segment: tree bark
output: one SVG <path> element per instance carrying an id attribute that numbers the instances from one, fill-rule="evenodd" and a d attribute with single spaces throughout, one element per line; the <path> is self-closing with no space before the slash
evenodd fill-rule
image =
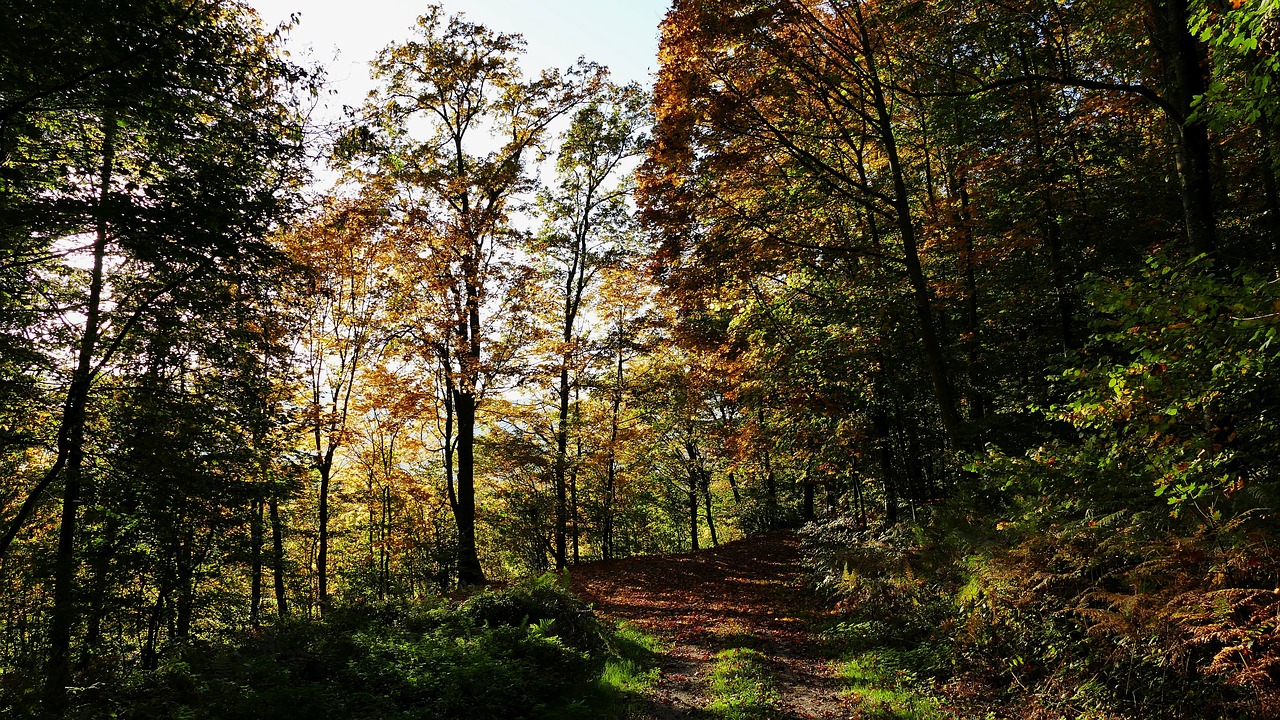
<path id="1" fill-rule="evenodd" d="M 623 313 L 620 309 L 618 315 L 615 372 L 615 383 L 611 400 L 610 433 L 607 470 L 606 475 L 606 490 L 603 528 L 604 542 L 604 559 L 612 559 L 616 553 L 614 537 L 617 471 L 617 447 L 620 431 L 620 412 L 623 396 L 624 367 L 623 326 Z"/>
<path id="2" fill-rule="evenodd" d="M 577 443 L 574 466 L 569 470 L 568 484 L 569 488 L 569 519 L 572 556 L 572 562 L 575 566 L 580 563 L 580 533 L 578 487 L 578 468 L 581 462 L 582 450 L 580 438 Z"/>
<path id="3" fill-rule="evenodd" d="M 461 371 L 458 380 L 453 383 L 453 401 L 457 426 L 456 454 L 457 458 L 457 488 L 454 512 L 458 535 L 458 579 L 460 585 L 480 585 L 486 581 L 478 556 L 476 536 L 476 514 L 474 464 L 475 430 L 481 374 L 481 325 L 480 300 L 482 288 L 477 284 L 481 281 L 480 266 L 481 243 L 477 239 L 463 263 L 462 276 L 463 303 L 455 332 L 458 346 L 461 350 Z M 464 211 L 469 207 L 469 201 L 464 197 Z"/>
<path id="4" fill-rule="evenodd" d="M 710 475 L 704 468 L 699 471 L 701 477 L 701 487 L 704 499 L 705 514 L 713 546 L 718 547 L 718 536 L 713 511 L 712 495 L 710 488 Z"/>
<path id="5" fill-rule="evenodd" d="M 893 119 L 889 111 L 869 31 L 860 5 L 855 4 L 854 9 L 860 35 L 861 49 L 866 65 L 866 74 L 876 119 L 876 130 L 883 145 L 893 184 L 893 210 L 903 246 L 905 263 L 927 367 L 945 434 L 953 444 L 960 445 L 963 439 L 963 429 L 948 375 L 946 359 L 937 332 L 933 308 L 932 292 L 923 271 L 904 168 L 899 155 Z"/>
<path id="6" fill-rule="evenodd" d="M 329 537 L 329 500 L 331 463 L 324 463 L 319 467 L 320 480 L 318 518 L 318 546 L 316 563 L 317 567 L 317 602 L 321 617 L 327 613 L 329 602 L 327 564 Z"/>
<path id="7" fill-rule="evenodd" d="M 262 572 L 263 568 L 262 557 L 263 531 L 263 504 L 261 498 L 255 498 L 251 503 L 251 549 L 250 626 L 255 629 L 260 626 L 261 614 L 262 586 Z"/>
<path id="8" fill-rule="evenodd" d="M 1183 207 L 1187 240 L 1193 252 L 1214 256 L 1218 251 L 1211 167 L 1211 146 L 1206 125 L 1193 116 L 1195 99 L 1206 92 L 1206 80 L 1201 49 L 1189 28 L 1188 0 L 1151 0 L 1150 11 L 1156 42 L 1166 66 L 1167 100 L 1173 108 L 1171 118 L 1177 144 L 1176 161 L 1180 197 Z"/>
<path id="9" fill-rule="evenodd" d="M 816 518 L 815 503 L 815 488 L 811 473 L 806 472 L 803 483 L 802 518 L 807 521 L 812 521 Z"/>
<path id="10" fill-rule="evenodd" d="M 67 705 L 67 688 L 70 678 L 70 649 L 72 629 L 77 619 L 74 584 L 76 571 L 75 545 L 77 534 L 78 511 L 83 485 L 85 426 L 89 393 L 93 377 L 93 364 L 101 329 L 101 308 L 104 285 L 104 266 L 109 234 L 108 207 L 111 180 L 114 170 L 117 121 L 114 111 L 107 111 L 103 118 L 103 145 L 92 270 L 84 330 L 80 344 L 76 369 L 65 400 L 62 426 L 59 433 L 59 457 L 66 457 L 61 517 L 54 568 L 54 596 L 50 632 L 50 650 L 44 693 L 45 709 L 52 714 L 60 714 Z"/>
<path id="11" fill-rule="evenodd" d="M 699 453 L 696 445 L 691 442 L 686 442 L 686 448 L 689 464 L 687 472 L 688 488 L 687 486 L 688 514 L 690 528 L 691 550 L 696 551 L 700 550 L 699 529 L 699 523 L 698 519 L 699 511 L 700 480 L 699 471 Z"/>
<path id="12" fill-rule="evenodd" d="M 697 476 L 695 472 L 689 471 L 688 505 L 690 528 L 691 550 L 697 552 L 700 548 L 699 533 L 699 523 L 698 519 L 699 511 L 699 497 Z"/>
<path id="13" fill-rule="evenodd" d="M 280 516 L 278 499 L 274 496 L 269 499 L 269 511 L 272 528 L 273 558 L 273 575 L 276 604 L 278 617 L 282 620 L 289 618 L 289 611 L 285 581 L 285 561 L 283 538 L 283 527 Z"/>
<path id="14" fill-rule="evenodd" d="M 195 571 L 198 563 L 196 559 L 193 546 L 195 542 L 193 532 L 188 527 L 178 542 L 176 563 L 177 571 L 177 591 L 176 614 L 174 624 L 174 639 L 180 642 L 184 642 L 189 639 L 194 615 Z"/>
<path id="15" fill-rule="evenodd" d="M 474 453 L 476 398 L 473 392 L 457 391 L 454 397 L 457 425 L 457 504 L 455 512 L 458 534 L 458 578 L 461 585 L 479 585 L 485 583 L 485 577 L 479 561 L 475 530 L 476 516 L 474 473 Z"/>
<path id="16" fill-rule="evenodd" d="M 567 534 L 568 518 L 566 478 L 567 458 L 568 424 L 570 397 L 568 358 L 562 359 L 559 380 L 559 399 L 556 434 L 555 432 L 556 452 L 554 471 L 555 499 L 554 552 L 556 569 L 563 570 L 567 564 L 566 538 Z M 570 340 L 566 336 L 565 343 Z"/>

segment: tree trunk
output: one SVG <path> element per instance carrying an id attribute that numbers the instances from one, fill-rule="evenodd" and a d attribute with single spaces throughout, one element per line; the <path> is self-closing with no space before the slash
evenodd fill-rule
<path id="1" fill-rule="evenodd" d="M 687 491 L 688 515 L 690 526 L 691 550 L 696 551 L 700 549 L 698 516 L 699 512 L 700 479 L 700 456 L 697 446 L 692 442 L 686 442 L 686 449 L 689 464 L 687 474 L 688 484 Z"/>
<path id="2" fill-rule="evenodd" d="M 379 547 L 380 563 L 380 574 L 379 599 L 383 599 L 390 593 L 391 557 L 390 546 L 392 517 L 393 519 L 391 489 L 385 486 L 382 491 L 381 540 Z"/>
<path id="3" fill-rule="evenodd" d="M 82 663 L 87 663 L 100 645 L 102 633 L 102 623 L 107 611 L 104 605 L 110 585 L 110 567 L 116 551 L 119 520 L 113 515 L 108 514 L 101 545 L 94 554 L 91 562 L 93 573 L 93 583 L 88 605 L 90 609 L 82 659 Z"/>
<path id="4" fill-rule="evenodd" d="M 702 476 L 701 481 L 702 491 L 704 499 L 705 514 L 713 546 L 718 547 L 718 541 L 717 530 L 714 518 L 712 503 L 712 496 L 710 488 L 710 474 L 704 468 L 698 473 Z"/>
<path id="5" fill-rule="evenodd" d="M 59 456 L 66 458 L 61 518 L 54 567 L 54 596 L 50 632 L 50 650 L 44 697 L 46 710 L 53 714 L 61 714 L 67 703 L 66 691 L 70 678 L 70 653 L 71 633 L 76 620 L 74 579 L 76 572 L 75 546 L 77 533 L 78 506 L 81 501 L 86 414 L 95 356 L 100 335 L 102 298 L 104 283 L 104 265 L 108 240 L 107 206 L 114 167 L 117 124 L 115 112 L 109 111 L 103 117 L 103 152 L 93 254 L 94 258 L 84 330 L 78 353 L 77 366 L 64 403 L 63 420 L 59 435 Z"/>
<path id="6" fill-rule="evenodd" d="M 579 439 L 575 456 L 575 465 L 570 469 L 568 478 L 570 501 L 569 516 L 570 532 L 572 551 L 572 561 L 574 565 L 580 564 L 580 533 L 578 487 L 578 468 L 580 464 L 582 447 Z"/>
<path id="7" fill-rule="evenodd" d="M 728 474 L 728 480 L 734 500 L 735 504 L 736 505 L 741 503 L 741 495 L 739 486 L 737 482 L 735 473 L 731 471 Z"/>
<path id="8" fill-rule="evenodd" d="M 811 473 L 806 472 L 803 481 L 802 517 L 807 521 L 812 521 L 816 519 L 815 502 L 815 488 Z"/>
<path id="9" fill-rule="evenodd" d="M 689 479 L 688 496 L 688 506 L 690 526 L 691 551 L 697 551 L 700 549 L 699 540 L 699 523 L 698 519 L 699 509 L 699 503 L 698 480 L 696 471 L 691 469 L 688 475 Z"/>
<path id="10" fill-rule="evenodd" d="M 144 670 L 154 670 L 158 664 L 158 651 L 160 631 L 170 589 L 166 581 L 161 581 L 157 591 L 157 596 L 148 620 L 146 638 L 140 654 L 141 665 Z"/>
<path id="11" fill-rule="evenodd" d="M 614 509 L 616 474 L 616 459 L 612 445 L 616 438 L 617 430 L 615 421 L 612 436 L 610 454 L 606 469 L 605 501 L 603 510 L 602 527 L 602 547 L 603 559 L 608 560 L 614 558 Z"/>
<path id="12" fill-rule="evenodd" d="M 937 332 L 933 308 L 932 293 L 922 267 L 916 233 L 912 217 L 911 199 L 905 178 L 905 170 L 900 159 L 893 121 L 884 92 L 868 28 L 860 6 L 855 4 L 854 10 L 859 28 L 860 39 L 877 122 L 876 129 L 882 141 L 893 184 L 893 205 L 896 222 L 903 245 L 904 258 L 928 372 L 930 376 L 939 413 L 947 438 L 958 446 L 962 441 L 962 425 L 948 375 L 945 357 Z"/>
<path id="13" fill-rule="evenodd" d="M 1201 120 L 1193 118 L 1193 102 L 1207 90 L 1201 48 L 1189 28 L 1188 0 L 1153 0 L 1150 9 L 1156 42 L 1166 66 L 1165 71 L 1168 78 L 1167 100 L 1173 107 L 1171 118 L 1177 142 L 1176 160 L 1180 197 L 1184 212 L 1186 237 L 1191 248 L 1196 253 L 1215 255 L 1217 251 L 1216 225 L 1211 172 L 1211 148 L 1207 128 Z"/>
<path id="14" fill-rule="evenodd" d="M 971 421 L 979 422 L 985 417 L 985 398 L 981 389 L 983 384 L 980 372 L 979 350 L 981 346 L 978 335 L 979 328 L 978 291 L 976 276 L 976 253 L 973 227 L 974 223 L 967 186 L 967 173 L 961 170 L 955 180 L 959 202 L 958 222 L 963 242 L 961 258 L 965 280 L 965 326 L 969 382 L 968 395 Z"/>
<path id="15" fill-rule="evenodd" d="M 260 626 L 262 591 L 262 572 L 263 568 L 262 557 L 263 531 L 263 504 L 261 498 L 255 498 L 251 503 L 251 550 L 250 626 L 255 629 Z"/>
<path id="16" fill-rule="evenodd" d="M 455 336 L 462 351 L 460 375 L 453 392 L 457 426 L 456 454 L 457 458 L 457 492 L 455 513 L 458 535 L 458 579 L 460 585 L 480 585 L 486 581 L 478 556 L 476 536 L 476 518 L 474 458 L 476 413 L 479 401 L 477 395 L 480 386 L 482 353 L 481 349 L 480 280 L 481 276 L 479 268 L 481 249 L 478 239 L 470 256 L 463 260 L 464 305 Z"/>
<path id="17" fill-rule="evenodd" d="M 1073 288 L 1067 269 L 1063 250 L 1062 231 L 1053 195 L 1049 188 L 1050 171 L 1047 166 L 1048 158 L 1044 147 L 1040 108 L 1037 103 L 1031 103 L 1031 110 L 1034 129 L 1034 148 L 1039 174 L 1039 193 L 1043 207 L 1040 216 L 1042 233 L 1049 250 L 1051 275 L 1054 283 L 1058 309 L 1059 336 L 1063 350 L 1073 350 L 1076 346 L 1074 327 L 1074 316 L 1071 299 Z"/>
<path id="18" fill-rule="evenodd" d="M 898 519 L 897 484 L 894 476 L 891 447 L 890 428 L 887 415 L 885 410 L 878 408 L 873 414 L 873 422 L 876 439 L 876 453 L 881 468 L 885 507 L 885 526 L 894 526 Z"/>
<path id="19" fill-rule="evenodd" d="M 570 397 L 569 374 L 567 365 L 568 359 L 562 358 L 559 381 L 559 399 L 556 434 L 555 432 L 556 452 L 554 471 L 555 500 L 554 550 L 556 569 L 563 570 L 567 564 L 566 540 L 568 521 L 566 477 L 567 457 L 568 424 Z"/>
<path id="20" fill-rule="evenodd" d="M 458 535 L 458 578 L 461 585 L 479 585 L 485 583 L 485 577 L 479 561 L 475 529 L 476 513 L 474 475 L 474 450 L 476 407 L 476 398 L 473 392 L 459 391 L 455 393 L 457 429 L 457 503 L 455 513 Z"/>
<path id="21" fill-rule="evenodd" d="M 197 563 L 193 549 L 194 541 L 193 533 L 188 530 L 180 541 L 177 550 L 176 564 L 177 568 L 177 604 L 174 629 L 174 639 L 180 642 L 184 642 L 189 639 L 194 615 L 195 572 Z"/>
<path id="22" fill-rule="evenodd" d="M 289 618 L 289 610 L 287 601 L 285 579 L 285 560 L 283 538 L 283 526 L 280 518 L 278 500 L 274 495 L 269 500 L 269 511 L 272 528 L 274 589 L 278 616 L 283 620 Z"/>
<path id="23" fill-rule="evenodd" d="M 620 410 L 622 402 L 624 371 L 623 338 L 623 314 L 620 310 L 618 318 L 615 375 L 615 383 L 611 406 L 609 451 L 606 475 L 606 488 L 603 529 L 604 559 L 612 559 L 615 555 L 614 518 L 616 495 L 617 453 L 620 425 Z"/>
<path id="24" fill-rule="evenodd" d="M 327 558 L 328 554 L 329 534 L 328 530 L 329 510 L 330 473 L 332 468 L 330 463 L 322 463 L 319 468 L 320 478 L 318 520 L 318 546 L 316 563 L 317 567 L 317 600 L 320 613 L 322 617 L 327 613 L 329 601 L 328 592 Z"/>

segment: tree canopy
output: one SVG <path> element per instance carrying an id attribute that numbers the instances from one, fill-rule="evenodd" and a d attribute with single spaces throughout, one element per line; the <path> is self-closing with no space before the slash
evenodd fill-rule
<path id="1" fill-rule="evenodd" d="M 846 618 L 832 633 L 856 652 L 875 652 L 955 706 L 1008 717 L 1272 717 L 1280 703 L 1276 537 L 1280 199 L 1280 8 L 1274 0 L 1014 0 L 676 0 L 664 19 L 654 87 L 618 83 L 586 58 L 570 68 L 526 68 L 524 39 L 430 4 L 404 39 L 391 39 L 370 66 L 376 87 L 327 134 L 307 123 L 325 78 L 285 54 L 287 27 L 267 28 L 237 0 L 0 0 L 0 13 L 20 30 L 0 43 L 0 710 L 62 717 L 241 717 L 252 702 L 321 716 L 396 717 L 425 707 L 448 716 L 493 678 L 505 688 L 468 712 L 575 718 L 615 641 L 549 579 L 519 585 L 518 578 L 631 556 L 691 551 L 803 526 L 809 569 Z M 368 705 L 333 698 L 325 683 L 377 696 Z M 316 156 L 333 171 L 330 185 L 312 179 Z"/>

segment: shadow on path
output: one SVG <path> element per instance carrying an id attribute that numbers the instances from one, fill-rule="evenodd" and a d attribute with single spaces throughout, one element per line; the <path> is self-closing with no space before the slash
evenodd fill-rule
<path id="1" fill-rule="evenodd" d="M 573 568 L 571 575 L 575 592 L 606 616 L 632 624 L 671 643 L 671 650 L 660 659 L 661 677 L 642 718 L 713 718 L 704 708 L 708 704 L 703 680 L 716 652 L 733 647 L 752 647 L 767 656 L 779 697 L 777 719 L 852 718 L 851 706 L 839 694 L 839 682 L 822 654 L 821 644 L 809 628 L 827 612 L 805 586 L 797 537 L 791 532 L 777 532 L 724 544 L 714 549 L 693 553 L 641 557 L 593 563 Z"/>

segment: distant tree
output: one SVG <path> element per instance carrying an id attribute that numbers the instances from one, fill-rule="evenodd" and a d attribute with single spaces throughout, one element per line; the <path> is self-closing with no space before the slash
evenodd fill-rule
<path id="1" fill-rule="evenodd" d="M 600 271 L 618 262 L 636 228 L 627 205 L 630 189 L 630 169 L 625 163 L 643 151 L 648 112 L 647 99 L 638 86 L 608 87 L 576 113 L 560 144 L 555 185 L 540 194 L 539 203 L 546 226 L 531 248 L 542 257 L 556 286 L 556 329 L 558 374 L 554 474 L 555 498 L 555 561 L 560 570 L 568 564 L 567 537 L 572 535 L 573 563 L 579 560 L 578 513 L 570 513 L 570 504 L 577 507 L 576 484 L 567 481 L 571 466 L 568 456 L 571 402 L 581 387 L 582 366 L 593 350 L 582 328 L 590 297 L 588 293 L 599 282 Z"/>
<path id="2" fill-rule="evenodd" d="M 313 221 L 296 225 L 285 238 L 290 256 L 309 274 L 309 282 L 302 284 L 292 302 L 304 323 L 299 361 L 307 371 L 304 399 L 311 465 L 318 475 L 318 540 L 316 558 L 316 599 L 322 614 L 329 607 L 330 496 L 340 449 L 351 445 L 353 401 L 364 370 L 376 361 L 386 342 L 386 305 L 392 289 L 387 274 L 391 261 L 385 217 L 381 208 L 356 201 L 332 200 Z"/>

